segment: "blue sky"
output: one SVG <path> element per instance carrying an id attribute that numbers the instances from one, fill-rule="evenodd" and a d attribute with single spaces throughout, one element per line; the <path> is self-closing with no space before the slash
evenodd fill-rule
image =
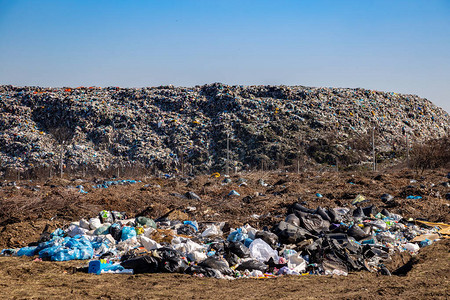
<path id="1" fill-rule="evenodd" d="M 0 84 L 55 86 L 113 86 L 136 87 L 169 84 L 188 86 L 216 82 L 231 84 L 273 84 L 346 87 L 356 87 L 415 94 L 425 97 L 450 112 L 450 0 L 366 1 L 282 1 L 232 1 L 173 1 L 169 0 L 149 1 L 93 1 L 85 0 L 45 1 L 0 0 Z"/>

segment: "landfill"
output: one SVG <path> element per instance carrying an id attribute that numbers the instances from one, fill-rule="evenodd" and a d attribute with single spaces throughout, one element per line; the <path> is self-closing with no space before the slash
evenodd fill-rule
<path id="1" fill-rule="evenodd" d="M 5 297 L 40 298 L 43 290 L 54 296 L 70 294 L 78 297 L 124 299 L 145 296 L 167 298 L 181 292 L 186 298 L 212 298 L 216 295 L 232 298 L 248 298 L 251 290 L 260 298 L 305 298 L 325 295 L 329 298 L 388 297 L 444 299 L 448 298 L 450 204 L 447 199 L 450 175 L 447 169 L 418 171 L 411 169 L 382 170 L 377 172 L 337 171 L 290 173 L 279 171 L 243 172 L 226 176 L 218 172 L 192 177 L 182 176 L 63 178 L 0 181 L 0 286 L 0 294 Z M 421 199 L 409 199 L 408 196 L 421 196 Z M 229 195 L 234 189 L 239 195 Z M 80 192 L 80 184 L 87 193 Z"/>
<path id="2" fill-rule="evenodd" d="M 56 88 L 0 86 L 0 175 L 12 170 L 23 172 L 39 168 L 52 168 L 58 166 L 63 170 L 75 170 L 141 167 L 171 173 L 179 171 L 194 173 L 238 171 L 262 166 L 266 169 L 281 165 L 292 165 L 302 157 L 308 164 L 325 163 L 357 164 L 371 160 L 370 151 L 361 151 L 356 141 L 363 141 L 375 128 L 378 158 L 390 157 L 405 149 L 405 136 L 413 143 L 444 136 L 449 133 L 450 119 L 447 112 L 419 96 L 363 89 L 292 86 L 231 86 L 215 83 L 201 86 L 187 87 L 164 86 L 143 88 L 97 87 Z"/>
<path id="3" fill-rule="evenodd" d="M 129 218 L 125 212 L 103 210 L 96 216 L 71 223 L 66 229 L 58 228 L 51 233 L 44 231 L 39 240 L 21 248 L 2 250 L 1 256 L 36 256 L 42 260 L 60 261 L 75 260 L 91 260 L 83 271 L 95 274 L 111 273 L 128 274 L 155 273 L 183 273 L 197 276 L 230 279 L 257 277 L 270 278 L 285 275 L 347 275 L 351 272 L 364 270 L 390 276 L 396 270 L 390 270 L 383 264 L 396 252 L 408 252 L 414 255 L 422 248 L 444 238 L 450 238 L 450 224 L 405 220 L 402 216 L 390 212 L 384 207 L 381 211 L 374 205 L 364 207 L 356 204 L 354 208 L 307 208 L 298 202 L 289 206 L 288 214 L 284 220 L 269 228 L 258 229 L 246 224 L 238 228 L 231 228 L 227 234 L 223 233 L 224 222 L 179 221 L 162 218 L 156 220 L 143 216 Z"/>

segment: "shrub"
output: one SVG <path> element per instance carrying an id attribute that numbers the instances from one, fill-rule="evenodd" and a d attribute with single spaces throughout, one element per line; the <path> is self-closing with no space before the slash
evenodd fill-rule
<path id="1" fill-rule="evenodd" d="M 450 166 L 450 135 L 442 138 L 437 139 L 433 139 L 427 142 L 419 143 L 414 144 L 411 150 L 410 157 L 410 165 L 412 168 L 419 169 L 423 171 L 427 169 L 433 169 Z"/>

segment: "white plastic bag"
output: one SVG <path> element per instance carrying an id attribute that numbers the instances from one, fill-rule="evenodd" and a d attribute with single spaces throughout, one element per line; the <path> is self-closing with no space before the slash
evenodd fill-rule
<path id="1" fill-rule="evenodd" d="M 185 256 L 191 261 L 193 261 L 198 263 L 206 259 L 207 257 L 206 253 L 198 251 L 193 251 L 189 253 Z"/>
<path id="2" fill-rule="evenodd" d="M 195 251 L 203 251 L 205 247 L 191 240 L 187 240 L 185 244 L 185 249 L 186 253 L 189 253 Z"/>
<path id="3" fill-rule="evenodd" d="M 144 229 L 144 233 L 143 235 L 149 238 L 153 231 L 157 230 L 151 227 L 149 227 Z"/>
<path id="4" fill-rule="evenodd" d="M 249 277 L 262 277 L 264 275 L 262 271 L 258 270 L 254 270 L 249 273 Z"/>
<path id="5" fill-rule="evenodd" d="M 250 245 L 249 248 L 251 257 L 258 260 L 262 262 L 264 262 L 268 261 L 271 257 L 273 258 L 275 262 L 278 262 L 279 258 L 277 251 L 271 248 L 270 245 L 265 242 L 261 239 L 257 238 L 259 239 L 255 239 Z"/>
<path id="6" fill-rule="evenodd" d="M 141 235 L 140 237 L 141 243 L 147 251 L 149 251 L 160 248 L 162 246 L 155 241 L 145 236 Z"/>
<path id="7" fill-rule="evenodd" d="M 289 256 L 287 263 L 288 268 L 296 272 L 301 274 L 301 273 L 305 272 L 306 268 L 307 265 L 305 260 L 301 257 L 301 255 L 297 253 Z"/>
<path id="8" fill-rule="evenodd" d="M 89 221 L 89 228 L 92 230 L 94 230 L 102 226 L 100 219 L 97 217 L 93 218 L 92 217 Z"/>
<path id="9" fill-rule="evenodd" d="M 387 229 L 387 224 L 382 220 L 373 220 L 375 221 L 370 221 L 370 224 L 375 227 L 376 227 L 381 230 L 384 231 L 388 230 Z"/>
<path id="10" fill-rule="evenodd" d="M 419 251 L 420 248 L 418 244 L 412 243 L 407 243 L 402 246 L 408 251 L 413 253 Z"/>
<path id="11" fill-rule="evenodd" d="M 79 221 L 79 225 L 81 228 L 89 230 L 90 229 L 90 225 L 88 221 L 84 219 L 82 219 Z"/>
<path id="12" fill-rule="evenodd" d="M 108 243 L 112 245 L 116 244 L 116 241 L 111 234 L 106 234 L 108 235 L 104 235 L 104 240 Z"/>
<path id="13" fill-rule="evenodd" d="M 88 230 L 87 230 L 75 225 L 71 225 L 66 229 L 66 233 L 69 237 L 73 237 L 77 235 L 85 235 Z"/>
<path id="14" fill-rule="evenodd" d="M 202 237 L 214 237 L 222 235 L 222 232 L 214 225 L 209 225 L 202 234 Z"/>
<path id="15" fill-rule="evenodd" d="M 139 246 L 139 244 L 136 237 L 132 237 L 124 241 L 119 242 L 116 246 L 117 250 L 126 252 L 138 246 Z"/>
<path id="16" fill-rule="evenodd" d="M 247 224 L 242 228 L 246 228 L 245 229 L 249 238 L 253 240 L 255 239 L 255 235 L 257 231 L 256 229 Z"/>

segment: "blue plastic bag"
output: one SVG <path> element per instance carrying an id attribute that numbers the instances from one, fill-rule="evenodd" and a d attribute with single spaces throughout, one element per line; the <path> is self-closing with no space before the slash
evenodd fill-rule
<path id="1" fill-rule="evenodd" d="M 195 221 L 184 221 L 183 223 L 184 225 L 188 225 L 193 227 L 196 233 L 198 230 L 198 223 Z"/>
<path id="2" fill-rule="evenodd" d="M 115 271 L 120 270 L 118 271 L 125 269 L 120 265 L 115 265 L 111 262 L 108 262 L 106 263 L 99 260 L 89 261 L 88 273 L 91 273 L 99 275 L 103 271 Z"/>
<path id="3" fill-rule="evenodd" d="M 20 249 L 17 253 L 17 256 L 34 256 L 36 252 L 37 246 L 32 246 L 34 247 L 24 247 Z"/>
<path id="4" fill-rule="evenodd" d="M 122 228 L 122 232 L 121 239 L 122 241 L 127 240 L 131 238 L 136 237 L 136 232 L 134 228 L 135 227 L 133 227 L 126 226 Z"/>
<path id="5" fill-rule="evenodd" d="M 74 260 L 75 258 L 75 250 L 73 249 L 65 248 L 61 248 L 52 255 L 51 258 L 52 261 L 65 261 Z"/>
<path id="6" fill-rule="evenodd" d="M 58 228 L 53 232 L 51 234 L 52 239 L 56 238 L 57 237 L 63 237 L 64 235 L 64 231 L 60 228 Z"/>
<path id="7" fill-rule="evenodd" d="M 235 242 L 239 242 L 243 241 L 248 237 L 247 235 L 242 233 L 242 229 L 240 228 L 239 228 L 235 231 L 231 232 L 227 238 L 228 241 Z"/>
<path id="8" fill-rule="evenodd" d="M 87 238 L 83 236 L 78 236 L 73 238 L 67 237 L 63 239 L 59 238 L 51 241 L 39 244 L 36 248 L 34 253 L 38 252 L 40 258 L 49 258 L 53 261 L 65 261 L 78 259 L 83 260 L 88 259 L 92 259 L 94 252 L 91 242 Z"/>
<path id="9" fill-rule="evenodd" d="M 91 247 L 80 247 L 82 248 L 78 248 L 74 249 L 74 254 L 73 259 L 82 260 L 92 259 L 94 254 L 93 248 Z"/>
<path id="10" fill-rule="evenodd" d="M 54 246 L 48 247 L 40 251 L 39 252 L 39 257 L 42 258 L 51 258 L 55 253 L 59 251 L 62 247 L 58 245 L 59 246 Z"/>
<path id="11" fill-rule="evenodd" d="M 254 241 L 252 239 L 248 238 L 247 237 L 244 241 L 244 245 L 247 247 L 251 246 L 249 245 Z"/>

